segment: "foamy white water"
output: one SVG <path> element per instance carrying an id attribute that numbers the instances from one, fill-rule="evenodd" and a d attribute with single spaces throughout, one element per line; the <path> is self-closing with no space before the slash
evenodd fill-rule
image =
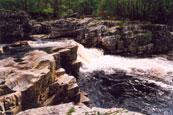
<path id="1" fill-rule="evenodd" d="M 82 62 L 82 66 L 80 69 L 81 72 L 84 73 L 96 71 L 103 71 L 107 74 L 110 74 L 115 73 L 115 70 L 120 70 L 125 72 L 128 74 L 139 75 L 144 76 L 154 77 L 161 80 L 162 81 L 171 82 L 172 84 L 173 76 L 173 62 L 161 57 L 153 58 L 141 58 L 143 59 L 137 58 L 132 58 L 117 56 L 107 55 L 103 55 L 103 51 L 98 49 L 93 49 L 95 48 L 89 49 L 85 48 L 81 45 L 79 45 L 78 54 L 78 59 Z M 161 82 L 156 82 L 154 83 L 161 84 Z M 172 87 L 173 89 L 173 86 L 169 86 Z"/>
<path id="2" fill-rule="evenodd" d="M 77 44 L 74 40 L 69 40 L 65 39 L 63 40 L 53 41 L 49 40 L 51 41 L 45 41 L 37 39 L 39 40 L 35 41 L 28 41 L 28 43 L 31 47 L 35 48 L 50 47 L 58 47 L 56 46 L 61 47 L 69 46 L 70 43 L 72 45 Z"/>
<path id="3" fill-rule="evenodd" d="M 163 87 L 168 87 L 167 85 L 162 83 L 162 81 L 170 82 L 173 83 L 173 62 L 161 57 L 153 58 L 141 58 L 143 59 L 137 58 L 131 58 L 118 56 L 108 55 L 104 55 L 103 51 L 99 49 L 93 48 L 86 48 L 80 44 L 72 40 L 52 41 L 45 41 L 39 40 L 37 41 L 30 41 L 28 42 L 30 46 L 34 48 L 39 47 L 64 46 L 67 44 L 78 44 L 78 61 L 79 59 L 82 63 L 82 65 L 80 69 L 80 72 L 84 73 L 96 71 L 103 71 L 107 74 L 111 74 L 115 73 L 115 70 L 120 70 L 125 72 L 128 74 L 130 74 L 142 76 L 148 76 L 158 78 L 162 80 L 160 81 L 155 81 L 149 80 L 156 83 L 155 84 L 161 85 L 161 83 Z M 171 87 L 172 87 L 173 90 L 173 86 L 168 86 Z"/>

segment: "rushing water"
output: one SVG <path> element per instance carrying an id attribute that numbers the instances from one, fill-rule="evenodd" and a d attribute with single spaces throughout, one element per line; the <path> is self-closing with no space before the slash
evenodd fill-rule
<path id="1" fill-rule="evenodd" d="M 83 66 L 81 68 L 81 72 L 86 72 L 99 71 L 101 70 L 105 72 L 106 73 L 114 73 L 115 69 L 117 69 L 125 71 L 127 73 L 142 75 L 146 75 L 160 79 L 171 84 L 173 83 L 173 61 L 170 61 L 162 57 L 152 58 L 137 58 L 139 59 L 133 58 L 129 58 L 125 57 L 108 55 L 104 55 L 102 50 L 96 49 L 87 49 L 85 48 L 81 45 L 79 45 L 78 56 L 79 54 L 78 58 L 83 64 Z"/>
<path id="2" fill-rule="evenodd" d="M 166 59 L 162 57 L 148 58 L 133 58 L 109 55 L 104 55 L 104 51 L 94 48 L 88 49 L 77 43 L 72 40 L 61 41 L 55 42 L 57 41 L 45 41 L 39 40 L 41 41 L 30 41 L 29 43 L 31 47 L 45 47 L 61 45 L 63 46 L 67 43 L 72 43 L 78 44 L 79 48 L 78 49 L 78 58 L 82 63 L 79 74 L 79 79 L 78 80 L 80 87 L 83 91 L 87 92 L 91 101 L 89 106 L 94 107 L 112 108 L 113 107 L 123 108 L 139 112 L 146 114 L 157 115 L 173 115 L 173 62 Z"/>
<path id="3" fill-rule="evenodd" d="M 104 55 L 102 50 L 96 49 L 95 48 L 89 49 L 85 48 L 81 45 L 79 45 L 78 54 L 78 60 L 82 61 L 82 66 L 80 69 L 79 78 L 79 82 L 81 89 L 87 92 L 91 101 L 90 105 L 91 107 L 95 106 L 107 108 L 116 107 L 120 107 L 128 109 L 133 111 L 137 111 L 141 112 L 145 114 L 160 115 L 173 115 L 173 62 L 166 59 L 162 57 L 148 58 L 130 58 L 118 56 L 108 55 Z"/>

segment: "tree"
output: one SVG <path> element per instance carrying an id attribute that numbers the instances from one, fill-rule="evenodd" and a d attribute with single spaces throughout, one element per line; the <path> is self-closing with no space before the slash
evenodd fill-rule
<path id="1" fill-rule="evenodd" d="M 52 16 L 55 18 L 65 16 L 75 12 L 79 13 L 80 15 L 84 15 L 109 16 L 113 18 L 126 18 L 134 20 L 143 20 L 150 21 L 156 23 L 171 23 L 173 19 L 172 20 L 173 14 L 173 0 L 0 0 L 0 9 L 14 10 L 21 11 L 25 11 L 38 17 L 41 17 L 41 14 L 46 16 L 44 16 L 44 18 Z"/>

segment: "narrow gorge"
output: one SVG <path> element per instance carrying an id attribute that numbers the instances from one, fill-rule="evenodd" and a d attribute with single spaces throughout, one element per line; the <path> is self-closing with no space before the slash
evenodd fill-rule
<path id="1" fill-rule="evenodd" d="M 150 24 L 146 22 L 132 21 L 108 20 L 101 20 L 89 17 L 83 18 L 68 18 L 49 21 L 39 22 L 29 19 L 26 13 L 6 11 L 0 11 L 1 20 L 0 23 L 0 40 L 1 44 L 0 53 L 0 114 L 5 115 L 93 115 L 173 115 L 173 30 L 172 26 L 157 24 Z"/>

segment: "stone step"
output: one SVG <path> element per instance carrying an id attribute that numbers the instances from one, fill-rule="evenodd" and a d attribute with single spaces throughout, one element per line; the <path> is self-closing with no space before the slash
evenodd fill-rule
<path id="1" fill-rule="evenodd" d="M 67 74 L 63 74 L 65 75 L 62 75 L 57 78 L 56 79 L 59 85 L 68 85 L 72 84 L 76 82 L 76 80 L 74 76 L 70 76 Z"/>
<path id="2" fill-rule="evenodd" d="M 58 77 L 65 74 L 66 73 L 65 70 L 66 69 L 60 68 L 56 70 L 55 73 L 56 77 Z"/>
<path id="3" fill-rule="evenodd" d="M 78 104 L 82 103 L 86 105 L 88 105 L 90 101 L 89 97 L 88 99 L 88 94 L 82 91 L 80 93 L 80 103 Z"/>

